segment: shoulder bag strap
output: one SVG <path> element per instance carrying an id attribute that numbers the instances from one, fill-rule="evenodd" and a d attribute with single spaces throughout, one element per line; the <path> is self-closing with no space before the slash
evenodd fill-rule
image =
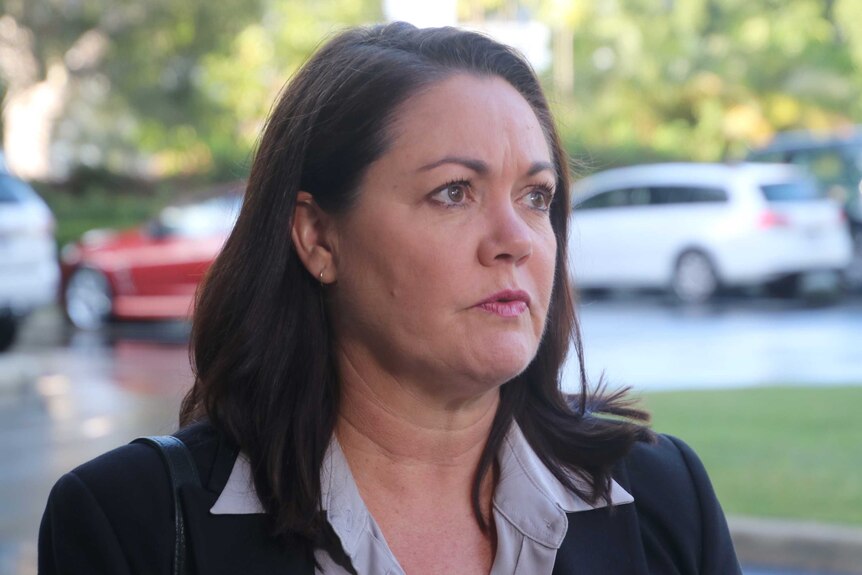
<path id="1" fill-rule="evenodd" d="M 191 568 L 186 558 L 187 553 L 186 537 L 184 520 L 180 498 L 180 489 L 185 485 L 201 486 L 196 466 L 190 452 L 185 444 L 179 439 L 173 436 L 150 436 L 135 439 L 132 443 L 139 443 L 151 445 L 158 450 L 167 469 L 172 486 L 176 535 L 173 568 L 173 575 L 190 575 Z"/>

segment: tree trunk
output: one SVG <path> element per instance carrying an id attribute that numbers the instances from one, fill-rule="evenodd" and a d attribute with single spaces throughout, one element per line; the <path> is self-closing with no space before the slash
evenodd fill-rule
<path id="1" fill-rule="evenodd" d="M 563 25 L 555 28 L 553 32 L 553 49 L 552 53 L 553 61 L 552 67 L 554 88 L 557 93 L 566 96 L 571 96 L 574 90 L 574 56 L 573 52 L 574 48 L 574 33 L 571 27 L 567 25 Z"/>
<path id="2" fill-rule="evenodd" d="M 64 111 L 70 90 L 70 74 L 82 75 L 96 68 L 103 59 L 109 42 L 107 35 L 96 27 L 81 34 L 63 55 L 52 62 L 41 62 L 37 56 L 35 36 L 29 28 L 21 24 L 10 14 L 0 15 L 0 73 L 6 82 L 6 93 L 3 105 L 3 128 L 2 141 L 7 165 L 12 172 L 25 179 L 56 180 L 65 178 L 67 166 L 58 164 L 52 157 L 53 130 Z"/>
<path id="3" fill-rule="evenodd" d="M 11 171 L 22 178 L 40 180 L 57 180 L 65 176 L 64 169 L 52 162 L 51 153 L 52 131 L 62 113 L 67 96 L 69 81 L 65 67 L 61 64 L 53 64 L 45 79 L 29 86 L 11 89 L 7 92 L 3 108 L 3 145 L 7 163 Z"/>

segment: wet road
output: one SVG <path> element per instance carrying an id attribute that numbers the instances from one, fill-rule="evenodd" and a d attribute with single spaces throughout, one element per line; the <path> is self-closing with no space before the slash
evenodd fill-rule
<path id="1" fill-rule="evenodd" d="M 580 311 L 588 375 L 594 381 L 604 372 L 608 381 L 615 385 L 630 385 L 637 389 L 648 390 L 783 384 L 862 384 L 862 297 L 857 296 L 834 306 L 811 306 L 803 302 L 757 298 L 726 298 L 706 308 L 686 309 L 664 304 L 663 300 L 625 299 L 585 301 Z M 577 386 L 577 373 L 569 365 L 565 373 L 564 387 Z"/>
<path id="2" fill-rule="evenodd" d="M 169 433 L 175 429 L 178 404 L 192 379 L 185 344 L 188 327 L 182 324 L 154 325 L 123 325 L 102 335 L 69 333 L 56 313 L 49 310 L 29 319 L 18 345 L 0 357 L 0 477 L 0 575 L 28 575 L 35 572 L 35 543 L 39 519 L 50 487 L 62 473 L 84 461 L 140 435 Z M 584 302 L 581 313 L 589 373 L 595 379 L 602 370 L 613 384 L 633 385 L 637 389 L 656 389 L 796 383 L 813 384 L 862 384 L 862 297 L 832 307 L 812 308 L 792 302 L 751 299 L 726 300 L 708 309 L 681 310 L 650 299 L 618 298 Z M 577 377 L 568 370 L 564 384 L 571 388 Z M 779 572 L 748 570 L 751 574 L 788 575 Z"/>
<path id="3" fill-rule="evenodd" d="M 86 460 L 141 435 L 171 433 L 176 427 L 178 406 L 183 394 L 192 381 L 185 344 L 186 327 L 178 325 L 140 327 L 118 331 L 116 339 L 107 346 L 105 338 L 86 334 L 67 335 L 65 327 L 55 314 L 43 313 L 29 321 L 22 339 L 11 352 L 0 356 L 0 460 L 5 462 L 0 471 L 0 575 L 28 575 L 35 572 L 35 544 L 39 520 L 50 488 L 60 475 Z"/>

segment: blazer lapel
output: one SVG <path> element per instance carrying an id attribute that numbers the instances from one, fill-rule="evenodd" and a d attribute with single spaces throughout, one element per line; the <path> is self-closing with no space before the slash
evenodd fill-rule
<path id="1" fill-rule="evenodd" d="M 187 487 L 182 490 L 181 495 L 196 573 L 200 575 L 234 575 L 238 573 L 245 575 L 314 575 L 313 562 L 303 546 L 297 544 L 293 546 L 283 545 L 268 535 L 266 516 L 262 514 L 232 515 L 214 515 L 209 513 L 219 494 L 197 487 Z"/>
<path id="2" fill-rule="evenodd" d="M 567 514 L 569 524 L 565 538 L 557 554 L 553 575 L 567 575 L 577 573 L 612 573 L 616 575 L 648 575 L 648 568 L 641 540 L 636 512 L 633 504 L 623 505 Z"/>
<path id="3" fill-rule="evenodd" d="M 568 522 L 568 529 L 561 547 L 558 552 L 553 575 L 567 575 L 575 573 L 612 573 L 616 575 L 649 575 L 649 565 L 646 558 L 638 515 L 635 503 L 600 508 L 592 510 L 567 514 Z M 633 493 L 631 487 L 626 466 L 622 461 L 614 470 L 614 478 L 628 493 Z"/>

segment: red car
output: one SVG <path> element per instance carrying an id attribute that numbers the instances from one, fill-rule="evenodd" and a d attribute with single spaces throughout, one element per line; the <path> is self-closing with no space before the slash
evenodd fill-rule
<path id="1" fill-rule="evenodd" d="M 147 225 L 121 232 L 98 230 L 87 232 L 78 242 L 65 246 L 61 253 L 62 283 L 62 302 L 68 319 L 77 328 L 90 330 L 99 329 L 111 319 L 132 320 L 159 320 L 187 318 L 190 314 L 197 285 L 220 250 L 234 224 L 241 205 L 241 196 L 231 194 L 191 205 L 166 207 L 158 217 Z"/>

